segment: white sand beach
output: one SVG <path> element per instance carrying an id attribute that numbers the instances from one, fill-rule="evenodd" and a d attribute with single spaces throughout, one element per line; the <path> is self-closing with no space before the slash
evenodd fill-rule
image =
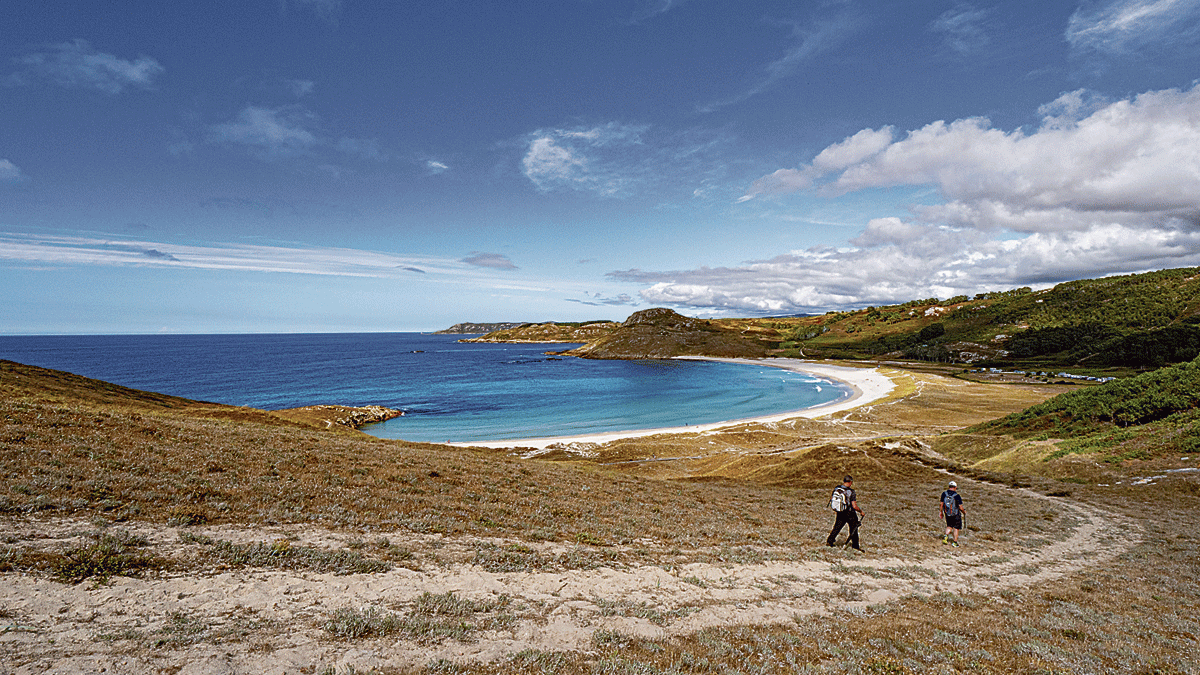
<path id="1" fill-rule="evenodd" d="M 692 433 L 709 431 L 754 422 L 776 422 L 798 417 L 815 418 L 868 404 L 886 396 L 894 389 L 895 385 L 890 378 L 879 372 L 877 368 L 842 366 L 788 358 L 751 359 L 745 358 L 678 357 L 684 359 L 706 360 L 772 367 L 803 373 L 851 388 L 849 395 L 826 404 L 803 409 L 765 416 L 689 426 L 618 431 L 585 435 L 455 443 L 449 444 L 463 447 L 520 448 L 546 449 L 551 446 L 584 443 L 601 444 L 621 439 L 672 433 Z"/>

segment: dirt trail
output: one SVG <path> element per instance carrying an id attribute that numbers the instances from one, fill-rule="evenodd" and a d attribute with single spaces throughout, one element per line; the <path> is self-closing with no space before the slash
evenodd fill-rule
<path id="1" fill-rule="evenodd" d="M 915 560 L 869 554 L 830 562 L 822 549 L 813 551 L 810 560 L 733 564 L 692 563 L 676 567 L 640 566 L 547 572 L 491 572 L 471 564 L 423 565 L 419 571 L 399 567 L 384 573 L 343 575 L 252 569 L 114 579 L 108 584 L 67 585 L 44 578 L 4 573 L 0 590 L 0 673 L 155 673 L 314 672 L 325 669 L 419 666 L 434 660 L 491 661 L 525 650 L 588 650 L 594 631 L 603 630 L 656 639 L 719 625 L 785 623 L 803 615 L 867 611 L 868 606 L 907 596 L 970 592 L 988 594 L 1031 585 L 1101 565 L 1140 540 L 1140 529 L 1128 519 L 1083 504 L 1027 493 L 1053 503 L 1066 524 L 1058 539 L 1027 542 L 1010 555 L 971 551 L 969 534 L 961 548 L 944 547 L 944 554 Z M 413 636 L 337 640 L 323 625 L 340 608 L 369 608 L 400 614 L 422 595 L 451 593 L 460 598 L 505 607 L 505 620 L 470 635 L 470 641 L 444 640 L 424 644 Z M 247 528 L 226 526 L 188 530 L 235 542 L 274 541 L 289 537 L 307 546 L 346 547 L 352 536 L 304 527 Z M 91 529 L 86 521 L 7 520 L 0 525 L 5 541 L 58 545 Z M 164 555 L 178 555 L 183 548 L 178 529 L 142 523 L 127 527 Z M 428 552 L 470 548 L 478 542 L 374 532 Z"/>

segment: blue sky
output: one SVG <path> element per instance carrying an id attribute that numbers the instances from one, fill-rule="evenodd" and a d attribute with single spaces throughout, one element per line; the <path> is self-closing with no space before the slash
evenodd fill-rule
<path id="1" fill-rule="evenodd" d="M 633 0 L 466 1 L 248 0 L 197 3 L 8 1 L 0 39 L 0 333 L 306 332 L 435 330 L 462 321 L 614 320 L 656 305 L 704 317 L 811 313 L 1200 263 L 1200 0 L 1141 0 L 973 2 Z"/>

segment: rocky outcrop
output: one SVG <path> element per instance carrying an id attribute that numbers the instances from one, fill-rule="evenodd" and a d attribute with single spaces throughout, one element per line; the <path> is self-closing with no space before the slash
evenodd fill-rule
<path id="1" fill-rule="evenodd" d="M 335 405 L 315 405 L 276 411 L 273 414 L 286 419 L 325 428 L 338 427 L 352 429 L 358 429 L 368 424 L 383 422 L 404 415 L 403 411 L 380 406 L 366 406 L 358 407 Z"/>
<path id="2" fill-rule="evenodd" d="M 654 308 L 635 313 L 617 328 L 582 347 L 561 353 L 586 358 L 609 359 L 637 359 L 670 358 L 680 356 L 763 357 L 777 345 L 778 338 L 760 331 L 746 332 L 712 321 L 687 317 L 665 308 Z"/>

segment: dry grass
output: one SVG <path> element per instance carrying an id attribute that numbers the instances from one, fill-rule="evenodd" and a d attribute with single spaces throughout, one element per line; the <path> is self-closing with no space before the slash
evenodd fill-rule
<path id="1" fill-rule="evenodd" d="M 61 514 L 92 519 L 95 529 L 56 551 L 33 540 L 12 540 L 0 544 L 0 569 L 75 580 L 125 574 L 211 570 L 215 565 L 371 574 L 391 567 L 465 564 L 500 573 L 703 562 L 733 564 L 772 560 L 825 561 L 842 580 L 845 600 L 855 600 L 855 579 L 909 579 L 931 574 L 919 565 L 875 563 L 876 553 L 911 561 L 943 552 L 935 501 L 949 469 L 995 481 L 963 488 L 970 516 L 964 543 L 993 563 L 1057 538 L 1071 518 L 1008 486 L 1021 485 L 1125 513 L 1146 526 L 1148 538 L 1102 568 L 994 596 L 949 593 L 907 598 L 842 616 L 798 616 L 793 625 L 714 628 L 670 639 L 647 640 L 598 629 L 587 652 L 524 652 L 492 664 L 430 663 L 422 673 L 917 673 L 953 670 L 987 673 L 1197 673 L 1200 627 L 1193 610 L 1200 605 L 1200 487 L 1185 473 L 1148 488 L 1129 485 L 1128 478 L 1157 465 L 1133 463 L 1106 467 L 1102 479 L 1123 478 L 1123 488 L 1066 483 L 1008 473 L 991 473 L 971 467 L 1010 447 L 1007 440 L 938 435 L 1047 398 L 1054 388 L 967 384 L 917 373 L 906 375 L 901 398 L 827 419 L 613 443 L 586 460 L 560 452 L 560 461 L 526 460 L 501 452 L 404 443 L 302 426 L 256 411 L 189 402 L 0 363 L 0 510 L 16 520 Z M 321 627 L 332 641 L 408 640 L 424 644 L 472 640 L 485 631 L 503 630 L 529 608 L 467 600 L 449 593 L 428 595 L 408 605 L 343 608 L 324 617 Z M 345 548 L 324 548 L 283 541 L 239 543 L 188 533 L 172 558 L 112 526 L 128 520 L 181 526 L 319 524 L 355 537 Z M 245 616 L 214 625 L 180 614 L 155 625 L 96 637 L 131 649 L 180 648 L 199 642 L 269 642 L 280 628 Z M 867 516 L 862 533 L 866 557 L 820 545 L 832 520 L 825 501 L 843 472 L 853 472 Z M 600 596 L 592 599 L 603 613 L 669 626 L 691 610 Z M 439 534 L 454 542 L 436 550 L 416 548 L 412 541 Z M 398 546 L 381 532 L 411 534 Z"/>

